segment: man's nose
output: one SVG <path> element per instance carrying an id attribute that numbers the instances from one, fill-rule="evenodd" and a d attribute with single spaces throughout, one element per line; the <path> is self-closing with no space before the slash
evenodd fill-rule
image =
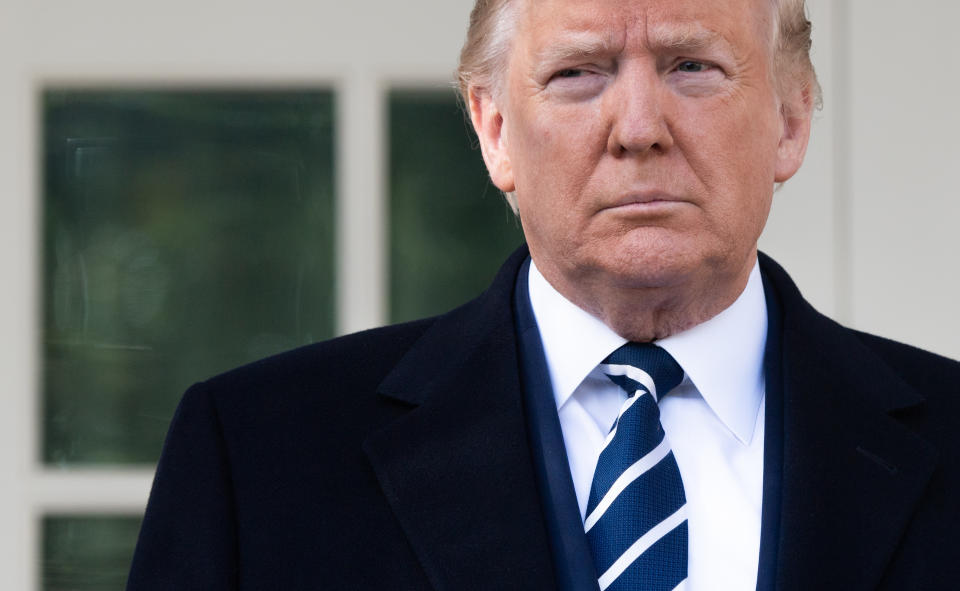
<path id="1" fill-rule="evenodd" d="M 674 143 L 668 123 L 664 115 L 664 101 L 668 99 L 660 75 L 652 68 L 634 68 L 630 70 L 622 70 L 616 81 L 607 106 L 612 123 L 610 135 L 608 139 L 608 151 L 616 157 L 644 154 L 651 152 L 664 152 L 670 149 Z"/>

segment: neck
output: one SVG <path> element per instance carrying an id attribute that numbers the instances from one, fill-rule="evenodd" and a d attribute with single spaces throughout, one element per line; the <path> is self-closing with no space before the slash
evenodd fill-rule
<path id="1" fill-rule="evenodd" d="M 568 281 L 554 269 L 538 267 L 546 279 L 561 294 L 577 306 L 598 318 L 619 335 L 633 342 L 648 342 L 668 337 L 691 328 L 712 318 L 733 304 L 745 288 L 756 260 L 755 250 L 746 261 L 725 273 L 711 273 L 702 277 L 696 276 L 664 286 L 623 285 L 603 279 Z"/>

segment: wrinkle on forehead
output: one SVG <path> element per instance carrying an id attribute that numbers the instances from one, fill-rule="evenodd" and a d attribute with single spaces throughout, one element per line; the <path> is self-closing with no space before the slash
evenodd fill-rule
<path id="1" fill-rule="evenodd" d="M 574 18 L 562 24 L 545 46 L 539 48 L 534 56 L 538 63 L 549 63 L 582 57 L 609 56 L 620 54 L 631 46 L 658 53 L 672 53 L 701 50 L 709 48 L 732 50 L 730 42 L 721 32 L 707 28 L 696 15 L 663 21 L 655 17 L 659 11 L 652 11 L 647 7 L 632 10 L 624 6 L 617 19 L 607 14 L 605 18 L 597 12 L 589 11 L 578 12 Z M 546 10 L 546 23 L 528 22 L 536 30 L 540 26 L 557 22 L 558 13 L 562 13 L 565 2 L 560 2 L 561 6 Z M 527 3 L 527 17 L 530 18 L 535 5 Z"/>

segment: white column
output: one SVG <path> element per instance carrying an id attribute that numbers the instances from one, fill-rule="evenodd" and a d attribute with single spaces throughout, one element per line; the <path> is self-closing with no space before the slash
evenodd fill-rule
<path id="1" fill-rule="evenodd" d="M 37 187 L 38 156 L 35 96 L 18 58 L 22 49 L 17 32 L 6 28 L 6 19 L 0 15 L 0 127 L 3 131 L 0 135 L 0 272 L 3 287 L 0 293 L 0 393 L 4 407 L 0 415 L 0 566 L 4 589 L 34 590 L 39 562 L 37 534 L 30 505 L 29 476 L 32 464 L 37 456 L 39 389 L 38 341 L 39 311 L 38 288 L 40 261 L 39 254 Z"/>
<path id="2" fill-rule="evenodd" d="M 338 84 L 335 106 L 336 118 L 336 191 L 337 333 L 342 334 L 381 325 L 387 320 L 387 215 L 385 165 L 386 146 L 384 94 L 379 80 L 368 71 L 355 68 Z"/>
<path id="3" fill-rule="evenodd" d="M 831 86 L 831 97 L 835 104 L 832 109 L 833 153 L 834 157 L 833 176 L 833 237 L 835 248 L 833 278 L 835 284 L 836 300 L 835 318 L 846 325 L 853 321 L 852 257 L 853 253 L 852 215 L 851 138 L 850 116 L 853 106 L 851 102 L 850 59 L 850 9 L 848 0 L 833 0 L 831 7 L 831 58 L 832 73 L 823 83 Z"/>

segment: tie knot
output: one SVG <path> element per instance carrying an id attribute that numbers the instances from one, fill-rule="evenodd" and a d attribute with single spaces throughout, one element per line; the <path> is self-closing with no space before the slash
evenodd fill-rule
<path id="1" fill-rule="evenodd" d="M 613 381 L 632 395 L 641 387 L 648 390 L 658 399 L 678 385 L 682 381 L 684 373 L 680 366 L 666 350 L 651 343 L 642 343 L 628 342 L 609 355 L 602 363 L 602 371 Z"/>

